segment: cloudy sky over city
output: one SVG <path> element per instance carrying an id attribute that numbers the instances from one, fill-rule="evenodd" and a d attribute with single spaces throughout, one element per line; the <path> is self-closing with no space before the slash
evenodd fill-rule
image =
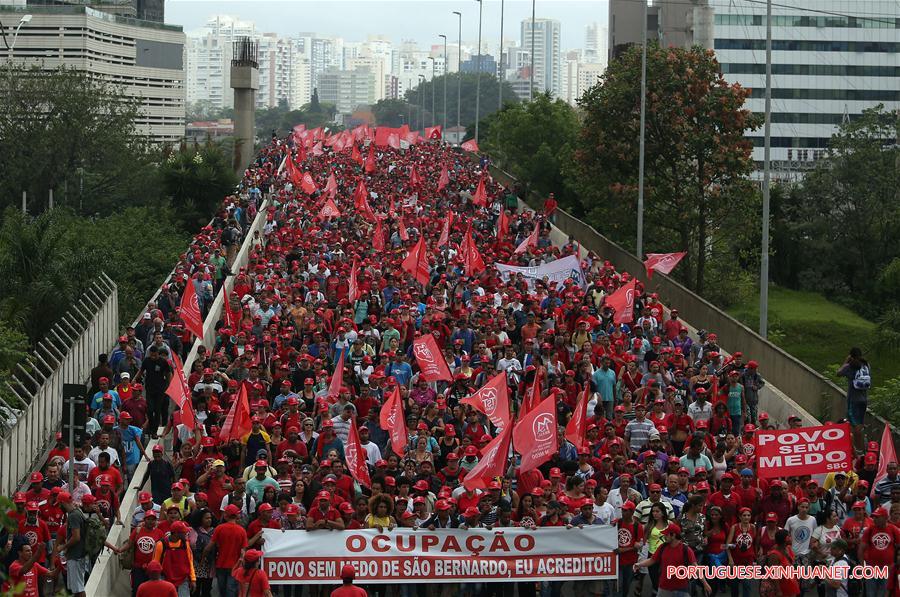
<path id="1" fill-rule="evenodd" d="M 324 35 L 340 36 L 349 41 L 361 41 L 371 34 L 384 34 L 394 41 L 413 40 L 424 46 L 439 42 L 437 35 L 443 33 L 452 40 L 456 38 L 458 29 L 457 18 L 451 11 L 461 11 L 463 15 L 463 41 L 473 43 L 477 41 L 478 5 L 477 0 L 355 0 L 266 0 L 253 2 L 220 0 L 169 0 L 166 4 L 166 22 L 182 25 L 188 31 L 200 29 L 210 16 L 225 14 L 254 21 L 259 30 L 288 36 L 300 32 L 313 32 Z M 555 18 L 561 22 L 562 49 L 583 47 L 585 25 L 592 22 L 607 24 L 608 2 L 596 0 L 537 0 L 536 17 Z M 520 21 L 531 17 L 531 2 L 527 0 L 506 0 L 504 10 L 504 39 L 518 41 Z M 501 0 L 484 0 L 482 38 L 495 44 L 499 40 Z"/>

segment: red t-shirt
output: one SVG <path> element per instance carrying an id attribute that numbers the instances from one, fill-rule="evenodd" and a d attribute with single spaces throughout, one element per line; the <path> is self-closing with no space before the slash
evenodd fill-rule
<path id="1" fill-rule="evenodd" d="M 248 542 L 247 533 L 244 528 L 233 522 L 227 522 L 215 528 L 211 541 L 217 545 L 217 552 L 215 564 L 215 568 L 233 568 L 240 557 L 241 550 L 247 547 Z"/>
<path id="2" fill-rule="evenodd" d="M 323 520 L 333 521 L 340 518 L 339 512 L 334 508 L 330 508 L 327 512 L 323 513 L 319 508 L 313 508 L 308 514 L 308 518 L 312 519 L 314 523 Z"/>
<path id="3" fill-rule="evenodd" d="M 232 568 L 232 576 L 236 579 L 239 589 L 238 593 L 239 597 L 262 597 L 270 587 L 268 579 L 266 575 L 261 569 L 257 568 L 248 571 L 241 566 L 237 565 Z"/>
<path id="4" fill-rule="evenodd" d="M 258 518 L 250 522 L 247 527 L 247 537 L 252 537 L 259 533 L 263 528 L 280 529 L 281 525 L 276 521 L 270 519 L 270 521 L 264 525 L 261 520 Z"/>
<path id="5" fill-rule="evenodd" d="M 635 519 L 630 523 L 626 523 L 620 519 L 617 524 L 618 530 L 618 545 L 620 549 L 634 547 L 636 543 L 643 540 L 644 533 L 642 525 Z M 635 550 L 619 553 L 619 566 L 631 566 L 637 562 L 638 558 L 638 550 Z"/>
<path id="6" fill-rule="evenodd" d="M 344 585 L 330 592 L 331 597 L 367 597 L 367 592 L 360 587 L 353 585 Z"/>
<path id="7" fill-rule="evenodd" d="M 224 488 L 224 484 L 231 484 L 232 478 L 224 474 L 221 478 L 207 477 L 206 482 L 203 486 L 208 497 L 208 503 L 210 510 L 218 516 L 221 514 L 221 506 L 223 498 L 230 492 Z"/>
<path id="8" fill-rule="evenodd" d="M 45 543 L 50 540 L 51 536 L 48 526 L 44 521 L 37 519 L 36 524 L 30 526 L 27 522 L 27 518 L 24 518 L 19 521 L 18 528 L 18 533 L 24 536 L 32 548 L 36 547 L 38 543 Z"/>
<path id="9" fill-rule="evenodd" d="M 137 593 L 137 597 L 177 597 L 178 593 L 173 584 L 165 580 L 147 580 L 140 584 Z"/>
<path id="10" fill-rule="evenodd" d="M 130 540 L 134 547 L 134 568 L 143 568 L 152 560 L 156 543 L 164 537 L 165 533 L 159 527 L 149 530 L 142 525 L 133 530 L 130 536 Z"/>
<path id="11" fill-rule="evenodd" d="M 673 546 L 666 544 L 662 545 L 652 556 L 653 561 L 660 564 L 659 589 L 663 590 L 680 591 L 686 591 L 689 585 L 689 579 L 680 579 L 673 573 L 667 573 L 672 567 L 696 564 L 696 558 L 692 550 L 682 543 L 678 546 Z"/>
<path id="12" fill-rule="evenodd" d="M 22 574 L 23 563 L 17 559 L 9 566 L 9 581 L 12 588 L 20 584 L 24 584 L 23 592 L 15 593 L 18 597 L 39 597 L 39 578 L 50 573 L 50 571 L 37 563 L 34 563 L 28 573 Z"/>
<path id="13" fill-rule="evenodd" d="M 845 539 L 851 544 L 850 546 L 855 549 L 858 544 L 861 537 L 866 529 L 874 524 L 872 520 L 867 517 L 861 522 L 853 518 L 848 518 L 843 524 L 841 528 Z"/>
<path id="14" fill-rule="evenodd" d="M 882 529 L 872 525 L 865 529 L 862 535 L 861 541 L 864 547 L 864 556 L 866 564 L 878 566 L 892 566 L 895 561 L 895 557 L 897 546 L 900 541 L 900 530 L 891 525 L 887 525 Z"/>

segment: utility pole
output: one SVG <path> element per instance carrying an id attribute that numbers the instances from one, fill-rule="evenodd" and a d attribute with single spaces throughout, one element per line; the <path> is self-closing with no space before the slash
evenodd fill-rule
<path id="1" fill-rule="evenodd" d="M 533 100 L 534 83 L 535 75 L 535 30 L 536 0 L 532 0 L 531 38 L 530 60 L 531 64 L 530 73 L 529 101 Z"/>
<path id="2" fill-rule="evenodd" d="M 504 80 L 503 51 L 504 16 L 504 9 L 505 1 L 501 0 L 500 31 L 500 42 L 498 56 L 499 68 L 498 85 L 499 89 L 498 94 L 498 109 L 503 110 L 503 88 L 502 84 Z"/>
<path id="3" fill-rule="evenodd" d="M 432 64 L 431 94 L 432 104 L 431 117 L 431 121 L 433 127 L 436 123 L 435 110 L 435 58 L 430 56 L 428 58 Z"/>
<path id="4" fill-rule="evenodd" d="M 769 231 L 770 209 L 770 161 L 771 139 L 770 133 L 771 123 L 771 83 L 772 61 L 772 0 L 767 0 L 766 27 L 766 76 L 765 99 L 764 148 L 764 166 L 762 196 L 763 201 L 762 210 L 762 237 L 760 283 L 760 312 L 759 333 L 763 338 L 767 338 L 768 310 L 769 260 Z"/>
<path id="5" fill-rule="evenodd" d="M 447 89 L 448 67 L 447 42 L 447 36 L 442 34 L 438 36 L 443 39 L 444 43 L 443 61 L 443 106 L 442 113 L 443 117 L 442 122 L 442 141 L 445 134 L 446 134 L 447 124 Z"/>
<path id="6" fill-rule="evenodd" d="M 475 142 L 478 143 L 479 139 L 480 104 L 480 85 L 482 66 L 482 51 L 481 47 L 482 37 L 482 16 L 483 0 L 476 0 L 479 4 L 478 46 L 476 65 L 477 70 L 476 85 L 476 102 L 475 125 Z"/>
<path id="7" fill-rule="evenodd" d="M 421 106 L 420 109 L 419 126 L 424 132 L 425 124 L 424 114 L 425 110 L 425 99 L 424 94 L 423 85 L 426 79 L 425 75 L 419 74 L 419 87 L 418 85 L 419 93 L 419 98 Z"/>
<path id="8" fill-rule="evenodd" d="M 458 77 L 457 92 L 457 118 L 456 122 L 457 134 L 457 145 L 459 145 L 461 140 L 459 129 L 461 125 L 461 90 L 462 84 L 461 61 L 461 34 L 462 28 L 461 24 L 462 18 L 462 13 L 458 11 L 453 11 L 453 14 L 457 15 L 459 23 L 458 44 L 458 62 L 457 73 Z"/>
<path id="9" fill-rule="evenodd" d="M 643 5 L 642 30 L 642 49 L 641 82 L 640 127 L 639 154 L 639 169 L 637 219 L 637 228 L 636 251 L 638 259 L 643 260 L 644 256 L 643 249 L 644 191 L 645 149 L 645 135 L 647 60 L 647 0 L 641 0 Z M 699 250 L 705 250 L 702 246 Z"/>

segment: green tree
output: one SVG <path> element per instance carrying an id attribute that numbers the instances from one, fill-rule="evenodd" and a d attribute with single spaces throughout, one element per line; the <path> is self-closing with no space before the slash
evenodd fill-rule
<path id="1" fill-rule="evenodd" d="M 554 100 L 548 93 L 536 95 L 533 101 L 508 105 L 504 110 L 494 113 L 483 121 L 481 148 L 525 185 L 527 191 L 533 190 L 545 196 L 553 191 L 564 204 L 567 193 L 566 181 L 562 172 L 562 164 L 571 159 L 571 147 L 574 143 L 579 129 L 577 115 L 570 105 L 559 99 Z"/>
<path id="2" fill-rule="evenodd" d="M 405 124 L 409 124 L 408 120 L 413 112 L 413 106 L 405 100 L 399 99 L 381 99 L 371 108 L 377 125 L 396 128 Z"/>
<path id="3" fill-rule="evenodd" d="M 444 120 L 443 106 L 444 96 L 444 78 L 447 77 L 447 109 L 446 120 L 448 128 L 456 125 L 457 104 L 457 91 L 461 92 L 461 126 L 466 127 L 474 126 L 475 118 L 477 73 L 451 73 L 422 83 L 406 92 L 405 99 L 413 108 L 413 122 L 419 129 L 424 118 L 425 126 L 431 126 L 432 122 L 442 124 Z M 480 119 L 483 120 L 498 110 L 500 82 L 496 76 L 482 73 L 480 87 Z M 509 83 L 504 81 L 503 86 L 504 105 L 516 104 L 520 102 Z M 432 94 L 436 94 L 434 99 L 435 113 L 431 114 Z M 417 113 L 424 109 L 423 115 Z"/>
<path id="4" fill-rule="evenodd" d="M 0 170 L 0 208 L 20 205 L 22 192 L 27 192 L 30 212 L 41 211 L 47 204 L 50 190 L 54 191 L 55 204 L 68 204 L 87 213 L 101 212 L 113 208 L 121 202 L 146 203 L 156 197 L 155 188 L 145 182 L 153 161 L 148 145 L 134 125 L 139 112 L 137 99 L 123 95 L 118 88 L 82 72 L 64 68 L 48 71 L 35 67 L 6 65 L 0 72 L 0 142 L 3 166 Z"/>
<path id="5" fill-rule="evenodd" d="M 184 146 L 172 154 L 161 164 L 160 175 L 165 195 L 169 198 L 170 204 L 178 213 L 182 225 L 189 230 L 194 230 L 207 223 L 224 198 L 232 192 L 238 180 L 231 167 L 230 158 L 218 144 L 210 141 L 204 144 Z"/>
<path id="6" fill-rule="evenodd" d="M 647 89 L 645 149 L 645 235 L 647 252 L 688 250 L 688 256 L 678 271 L 698 293 L 704 291 L 707 259 L 719 257 L 710 253 L 710 243 L 725 216 L 745 202 L 751 189 L 746 177 L 752 168 L 750 142 L 744 138 L 745 131 L 757 128 L 760 120 L 742 107 L 749 91 L 724 80 L 713 52 L 697 47 L 690 49 L 662 48 L 652 43 L 647 52 Z M 588 90 L 578 102 L 585 115 L 571 170 L 584 210 L 596 225 L 618 241 L 633 248 L 636 229 L 635 219 L 638 179 L 641 47 L 632 47 L 610 65 L 600 83 Z"/>

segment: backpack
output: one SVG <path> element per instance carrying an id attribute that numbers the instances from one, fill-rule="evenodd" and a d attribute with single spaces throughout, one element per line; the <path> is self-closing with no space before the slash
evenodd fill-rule
<path id="1" fill-rule="evenodd" d="M 863 363 L 854 375 L 852 382 L 853 387 L 858 390 L 868 390 L 871 386 L 871 380 L 870 371 L 868 365 L 864 364 Z"/>
<path id="2" fill-rule="evenodd" d="M 862 580 L 858 578 L 851 578 L 853 577 L 847 579 L 847 591 L 848 597 L 862 597 L 863 593 L 863 587 Z M 849 565 L 851 569 L 859 564 L 847 554 L 845 554 L 841 559 L 845 560 Z"/>
<path id="3" fill-rule="evenodd" d="M 105 523 L 97 516 L 85 515 L 85 548 L 87 553 L 91 560 L 94 560 L 104 548 L 108 532 Z"/>

